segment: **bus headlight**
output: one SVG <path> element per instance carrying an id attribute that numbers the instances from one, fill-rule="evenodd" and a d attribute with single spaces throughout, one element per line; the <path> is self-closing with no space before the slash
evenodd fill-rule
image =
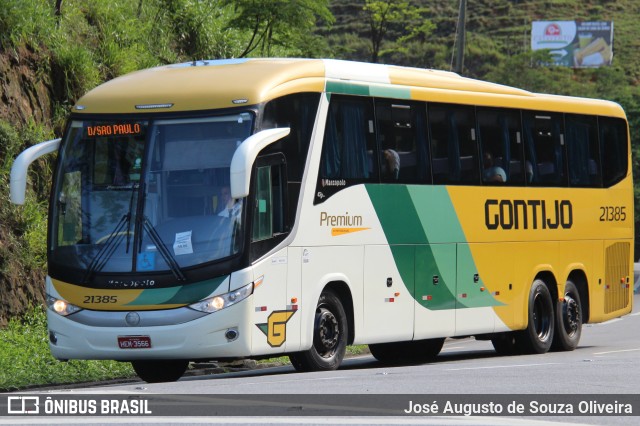
<path id="1" fill-rule="evenodd" d="M 62 316 L 67 316 L 76 312 L 80 311 L 82 308 L 69 303 L 67 301 L 60 299 L 47 295 L 46 299 L 47 307 Z"/>
<path id="2" fill-rule="evenodd" d="M 206 299 L 200 301 L 188 306 L 192 309 L 203 312 L 212 313 L 233 305 L 245 299 L 253 293 L 254 285 L 255 284 L 251 283 L 241 288 L 225 294 L 219 295 Z"/>

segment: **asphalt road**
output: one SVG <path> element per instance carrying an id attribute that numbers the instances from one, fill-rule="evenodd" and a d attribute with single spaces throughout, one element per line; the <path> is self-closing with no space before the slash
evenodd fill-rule
<path id="1" fill-rule="evenodd" d="M 373 410 L 384 410 L 386 400 L 401 399 L 403 408 L 409 407 L 409 401 L 416 403 L 430 402 L 439 397 L 441 414 L 446 394 L 455 403 L 474 402 L 473 396 L 490 396 L 501 403 L 513 399 L 524 403 L 551 398 L 550 394 L 560 394 L 576 400 L 592 400 L 594 395 L 613 400 L 631 398 L 637 412 L 640 404 L 640 294 L 634 297 L 634 313 L 602 324 L 584 325 L 580 346 L 573 352 L 552 352 L 542 355 L 496 356 L 490 342 L 471 339 L 448 340 L 436 362 L 419 365 L 383 366 L 369 355 L 347 359 L 339 370 L 330 372 L 298 373 L 288 366 L 224 374 L 186 377 L 175 383 L 147 384 L 142 382 L 74 388 L 66 391 L 67 395 L 89 394 L 102 396 L 109 395 L 167 396 L 166 404 L 179 408 L 189 404 L 214 404 L 206 396 L 220 396 L 225 401 L 235 400 L 237 413 L 252 418 L 219 416 L 155 418 L 155 422 L 166 424 L 201 423 L 248 424 L 539 424 L 577 424 L 635 425 L 640 423 L 640 411 L 632 416 L 615 415 L 611 416 L 485 417 L 408 417 L 399 411 L 397 416 L 383 417 L 360 417 L 357 411 L 350 413 L 351 417 L 325 417 L 326 412 L 318 411 L 323 417 L 292 416 L 291 409 L 308 403 L 329 406 L 336 403 L 336 394 L 346 405 L 363 395 Z M 251 411 L 257 400 L 283 394 L 303 398 L 303 402 L 285 400 L 279 408 L 288 412 L 273 411 L 274 415 L 286 417 L 269 417 L 272 411 Z M 114 423 L 131 422 L 132 418 L 113 418 Z M 147 418 L 130 424 L 144 423 L 153 419 Z M 181 395 L 178 399 L 169 396 Z"/>

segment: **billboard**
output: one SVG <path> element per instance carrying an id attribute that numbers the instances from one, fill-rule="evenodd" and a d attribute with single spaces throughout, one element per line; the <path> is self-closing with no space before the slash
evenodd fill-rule
<path id="1" fill-rule="evenodd" d="M 556 65 L 579 68 L 588 67 L 597 67 L 611 65 L 613 57 L 613 21 L 582 22 L 578 21 L 536 21 L 532 22 L 531 44 L 532 50 L 548 49 Z"/>

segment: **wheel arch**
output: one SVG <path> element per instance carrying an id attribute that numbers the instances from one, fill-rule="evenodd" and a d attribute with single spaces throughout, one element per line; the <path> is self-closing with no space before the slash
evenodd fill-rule
<path id="1" fill-rule="evenodd" d="M 342 281 L 330 281 L 325 286 L 322 291 L 331 290 L 336 294 L 340 301 L 347 317 L 347 321 L 348 335 L 347 344 L 350 345 L 354 342 L 355 332 L 354 311 L 352 294 L 350 288 L 346 282 Z"/>
<path id="2" fill-rule="evenodd" d="M 523 294 L 523 308 L 520 313 L 522 320 L 522 329 L 526 329 L 528 327 L 529 297 L 533 283 L 537 280 L 542 280 L 551 293 L 552 300 L 557 300 L 558 296 L 558 291 L 557 280 L 551 267 L 547 268 L 542 268 L 537 270 L 526 288 L 526 290 Z"/>
<path id="3" fill-rule="evenodd" d="M 551 270 L 543 270 L 538 272 L 532 282 L 538 279 L 542 280 L 548 288 L 554 301 L 558 299 L 559 292 L 558 289 L 558 282 L 554 274 Z"/>
<path id="4" fill-rule="evenodd" d="M 581 310 L 582 308 L 583 323 L 587 323 L 589 320 L 589 291 L 588 280 L 585 272 L 581 269 L 576 269 L 571 271 L 567 279 L 573 282 L 577 289 L 580 298 Z"/>

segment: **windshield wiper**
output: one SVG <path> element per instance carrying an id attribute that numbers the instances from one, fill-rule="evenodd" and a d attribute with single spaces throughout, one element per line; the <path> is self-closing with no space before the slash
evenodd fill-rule
<path id="1" fill-rule="evenodd" d="M 179 281 L 186 281 L 186 278 L 175 258 L 167 248 L 160 237 L 155 229 L 151 224 L 149 220 L 145 214 L 143 221 L 143 225 L 148 234 L 163 258 L 175 276 Z"/>
<path id="2" fill-rule="evenodd" d="M 92 279 L 96 272 L 99 272 L 113 255 L 116 249 L 126 234 L 126 253 L 128 253 L 130 245 L 131 223 L 133 203 L 138 185 L 131 183 L 131 193 L 128 212 L 124 215 L 116 225 L 114 229 L 106 238 L 105 242 L 91 262 L 83 278 L 83 284 L 87 284 Z"/>
<path id="3" fill-rule="evenodd" d="M 101 270 L 112 256 L 118 246 L 124 237 L 124 230 L 126 225 L 126 233 L 129 234 L 129 224 L 131 221 L 131 214 L 130 212 L 122 216 L 122 217 L 113 230 L 106 238 L 106 240 L 96 255 L 92 260 L 83 278 L 83 284 L 87 285 L 95 273 Z M 127 251 L 128 249 L 128 242 L 127 244 Z M 129 240 L 127 236 L 127 241 Z"/>

